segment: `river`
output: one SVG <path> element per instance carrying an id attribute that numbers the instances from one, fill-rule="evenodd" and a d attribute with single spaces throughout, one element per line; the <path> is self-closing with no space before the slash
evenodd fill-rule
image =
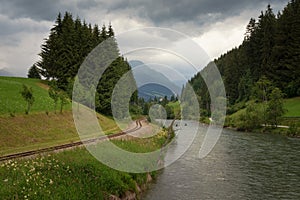
<path id="1" fill-rule="evenodd" d="M 231 199 L 236 199 L 240 200 L 249 199 L 300 199 L 300 140 L 277 135 L 246 133 L 224 129 L 219 141 L 209 155 L 202 160 L 197 157 L 206 128 L 202 127 L 199 132 L 193 144 L 185 154 L 173 164 L 161 171 L 156 181 L 150 187 L 148 191 L 144 195 L 142 199 L 149 200 L 172 200 Z"/>

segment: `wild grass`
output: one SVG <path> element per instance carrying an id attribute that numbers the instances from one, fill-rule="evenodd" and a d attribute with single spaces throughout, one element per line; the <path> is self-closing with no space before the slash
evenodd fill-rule
<path id="1" fill-rule="evenodd" d="M 33 94 L 35 100 L 31 109 L 31 112 L 44 112 L 54 111 L 54 105 L 53 100 L 49 97 L 48 92 L 48 86 L 43 81 L 36 79 L 21 78 L 11 77 L 0 77 L 0 115 L 13 116 L 20 113 L 25 113 L 26 105 L 27 107 L 26 101 L 22 98 L 21 94 L 22 86 L 23 84 L 27 85 L 33 89 Z M 69 111 L 71 108 L 71 103 L 68 103 L 64 109 Z"/>
<path id="2" fill-rule="evenodd" d="M 28 115 L 20 115 L 13 117 L 8 117 L 0 116 L 0 155 L 4 155 L 31 150 L 53 146 L 72 142 L 81 141 L 76 130 L 73 118 L 71 111 L 66 111 L 62 114 L 58 114 L 50 113 L 48 116 L 44 113 L 35 113 Z M 108 134 L 119 132 L 120 130 L 113 120 L 102 115 L 98 114 L 97 116 L 100 125 L 105 133 Z M 88 135 L 87 138 L 91 137 L 92 139 L 93 135 Z"/>
<path id="3" fill-rule="evenodd" d="M 102 164 L 92 156 L 86 150 L 80 149 L 75 149 L 70 151 L 66 151 L 56 154 L 42 156 L 28 160 L 16 160 L 0 163 L 0 199 L 87 199 L 108 199 L 110 193 L 120 197 L 127 191 L 136 191 L 136 182 L 141 184 L 146 182 L 146 174 L 131 174 L 114 170 Z"/>

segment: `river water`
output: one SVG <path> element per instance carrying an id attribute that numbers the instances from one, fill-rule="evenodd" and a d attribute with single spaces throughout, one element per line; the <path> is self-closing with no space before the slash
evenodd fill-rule
<path id="1" fill-rule="evenodd" d="M 198 159 L 199 150 L 205 134 L 205 129 L 203 126 L 200 130 L 192 146 L 183 156 L 170 166 L 162 170 L 156 181 L 151 185 L 149 190 L 145 194 L 142 199 L 149 200 L 167 200 L 230 199 L 236 199 L 240 200 L 249 199 L 300 199 L 300 140 L 277 135 L 259 134 L 238 132 L 230 130 L 224 130 L 218 142 L 212 151 L 205 159 Z"/>

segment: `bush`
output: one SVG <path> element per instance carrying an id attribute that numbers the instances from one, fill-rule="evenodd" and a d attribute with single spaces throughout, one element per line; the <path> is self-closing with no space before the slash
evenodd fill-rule
<path id="1" fill-rule="evenodd" d="M 244 113 L 241 113 L 241 114 L 236 125 L 238 129 L 243 130 L 250 131 L 256 128 L 259 128 L 264 120 L 262 118 L 263 114 L 260 108 L 256 104 L 252 103 L 250 103 L 247 107 Z"/>
<path id="2" fill-rule="evenodd" d="M 287 131 L 288 136 L 292 136 L 291 137 L 295 136 L 299 134 L 298 128 L 296 123 L 291 123 L 289 127 L 288 132 Z"/>

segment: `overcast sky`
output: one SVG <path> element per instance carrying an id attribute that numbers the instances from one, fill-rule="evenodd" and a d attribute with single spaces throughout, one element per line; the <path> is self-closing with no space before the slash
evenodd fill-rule
<path id="1" fill-rule="evenodd" d="M 257 18 L 261 10 L 265 9 L 269 2 L 272 6 L 275 13 L 282 9 L 289 2 L 285 0 L 175 0 L 65 0 L 0 0 L 0 69 L 4 68 L 9 71 L 18 76 L 26 76 L 28 68 L 39 59 L 40 46 L 49 35 L 49 31 L 53 25 L 58 12 L 63 12 L 68 11 L 92 24 L 98 23 L 101 27 L 103 23 L 107 24 L 111 22 L 116 33 L 117 34 L 133 29 L 145 27 L 161 27 L 173 29 L 184 33 L 200 45 L 212 59 L 242 43 L 244 31 L 251 17 Z"/>

